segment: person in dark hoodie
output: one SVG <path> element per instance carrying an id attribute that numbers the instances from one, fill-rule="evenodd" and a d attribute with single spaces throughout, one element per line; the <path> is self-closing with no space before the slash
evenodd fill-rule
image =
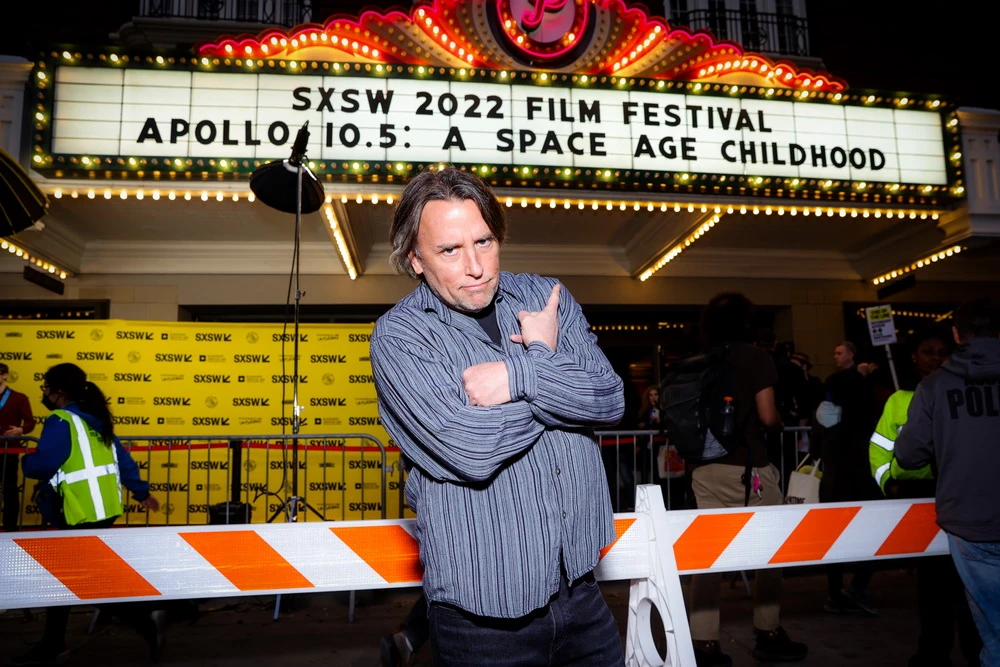
<path id="1" fill-rule="evenodd" d="M 938 372 L 932 374 L 918 386 L 908 410 L 907 424 L 895 442 L 894 456 L 902 468 L 917 469 L 930 462 L 937 468 L 936 500 L 937 523 L 947 533 L 951 554 L 963 583 L 983 645 L 979 660 L 983 666 L 1000 666 L 1000 497 L 1000 486 L 995 482 L 1000 463 L 1000 307 L 991 299 L 980 299 L 962 305 L 954 315 L 953 337 L 960 347 Z"/>
<path id="2" fill-rule="evenodd" d="M 121 485 L 125 486 L 144 507 L 154 511 L 160 507 L 157 499 L 149 494 L 149 483 L 140 478 L 138 466 L 115 435 L 112 416 L 103 393 L 77 365 L 64 363 L 52 367 L 45 373 L 42 387 L 42 404 L 50 411 L 35 451 L 25 455 L 22 460 L 23 476 L 41 481 L 36 499 L 42 515 L 55 527 L 65 529 L 92 529 L 110 527 L 123 512 Z M 43 640 L 26 653 L 12 659 L 12 665 L 58 665 L 70 660 L 65 641 L 70 606 L 47 608 Z M 114 606 L 113 612 L 134 627 L 150 646 L 151 656 L 155 662 L 162 642 L 163 612 L 153 612 L 147 603 L 127 603 Z"/>

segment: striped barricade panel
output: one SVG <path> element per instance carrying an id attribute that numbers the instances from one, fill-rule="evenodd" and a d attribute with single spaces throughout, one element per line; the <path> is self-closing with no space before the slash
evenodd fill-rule
<path id="1" fill-rule="evenodd" d="M 918 556 L 941 555 L 948 553 L 946 537 L 935 522 L 936 517 L 934 501 L 883 500 L 864 503 L 833 503 L 817 505 L 789 505 L 772 507 L 668 512 L 667 518 L 678 568 L 681 573 L 716 572 Z"/>
<path id="2" fill-rule="evenodd" d="M 270 593 L 316 592 L 414 586 L 422 576 L 413 520 L 136 528 L 3 534 L 0 543 L 0 609 L 128 600 L 220 597 Z M 947 543 L 934 521 L 933 502 L 881 501 L 872 503 L 675 512 L 666 513 L 679 572 L 685 573 L 732 570 L 947 553 Z M 596 573 L 600 580 L 643 579 L 650 571 L 652 528 L 648 514 L 615 514 L 616 540 L 602 551 L 602 560 Z"/>

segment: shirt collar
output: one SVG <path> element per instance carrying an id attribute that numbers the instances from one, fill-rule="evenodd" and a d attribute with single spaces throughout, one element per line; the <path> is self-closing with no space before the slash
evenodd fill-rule
<path id="1" fill-rule="evenodd" d="M 420 284 L 413 293 L 414 305 L 426 312 L 435 312 L 441 321 L 450 325 L 454 324 L 454 317 L 459 314 L 437 297 L 427 284 L 422 278 Z M 500 272 L 499 286 L 496 297 L 496 303 L 501 303 L 505 296 L 510 296 L 516 301 L 518 296 L 515 283 L 512 274 L 505 272 Z"/>

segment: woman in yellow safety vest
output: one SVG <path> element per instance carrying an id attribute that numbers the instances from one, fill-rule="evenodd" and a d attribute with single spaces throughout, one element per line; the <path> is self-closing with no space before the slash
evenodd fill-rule
<path id="1" fill-rule="evenodd" d="M 900 377 L 903 388 L 890 396 L 870 441 L 869 455 L 872 474 L 887 498 L 933 498 L 935 494 L 934 472 L 929 464 L 918 470 L 907 470 L 900 467 L 894 457 L 895 440 L 907 421 L 907 413 L 917 383 L 938 370 L 950 354 L 948 336 L 932 330 L 917 335 L 912 341 L 912 370 L 908 374 L 904 368 Z M 921 627 L 917 653 L 909 660 L 909 667 L 939 667 L 949 665 L 957 622 L 961 651 L 971 667 L 978 667 L 981 642 L 965 598 L 963 585 L 950 558 L 945 556 L 919 559 L 917 566 L 918 603 Z"/>
<path id="2" fill-rule="evenodd" d="M 146 509 L 156 511 L 160 504 L 149 492 L 149 484 L 140 478 L 138 466 L 115 435 L 113 419 L 103 392 L 75 364 L 63 363 L 52 367 L 45 373 L 42 387 L 42 404 L 50 411 L 35 451 L 23 456 L 22 465 L 25 477 L 40 480 L 36 501 L 43 516 L 55 527 L 65 529 L 92 529 L 110 527 L 123 512 L 121 489 L 123 484 Z M 44 636 L 41 643 L 11 661 L 12 665 L 41 665 L 62 664 L 70 659 L 65 640 L 70 606 L 47 608 Z M 153 657 L 157 657 L 162 638 L 162 613 L 153 614 L 146 604 L 117 605 L 115 613 L 134 626 L 148 643 Z"/>

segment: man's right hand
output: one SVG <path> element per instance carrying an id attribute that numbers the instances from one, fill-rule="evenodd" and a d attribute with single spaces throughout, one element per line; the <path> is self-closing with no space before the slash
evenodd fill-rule
<path id="1" fill-rule="evenodd" d="M 558 339 L 558 309 L 561 286 L 558 282 L 553 287 L 545 307 L 540 311 L 535 312 L 521 311 L 517 315 L 521 326 L 521 334 L 511 334 L 511 340 L 516 343 L 520 343 L 527 346 L 536 341 L 546 344 L 552 351 L 556 350 Z"/>

